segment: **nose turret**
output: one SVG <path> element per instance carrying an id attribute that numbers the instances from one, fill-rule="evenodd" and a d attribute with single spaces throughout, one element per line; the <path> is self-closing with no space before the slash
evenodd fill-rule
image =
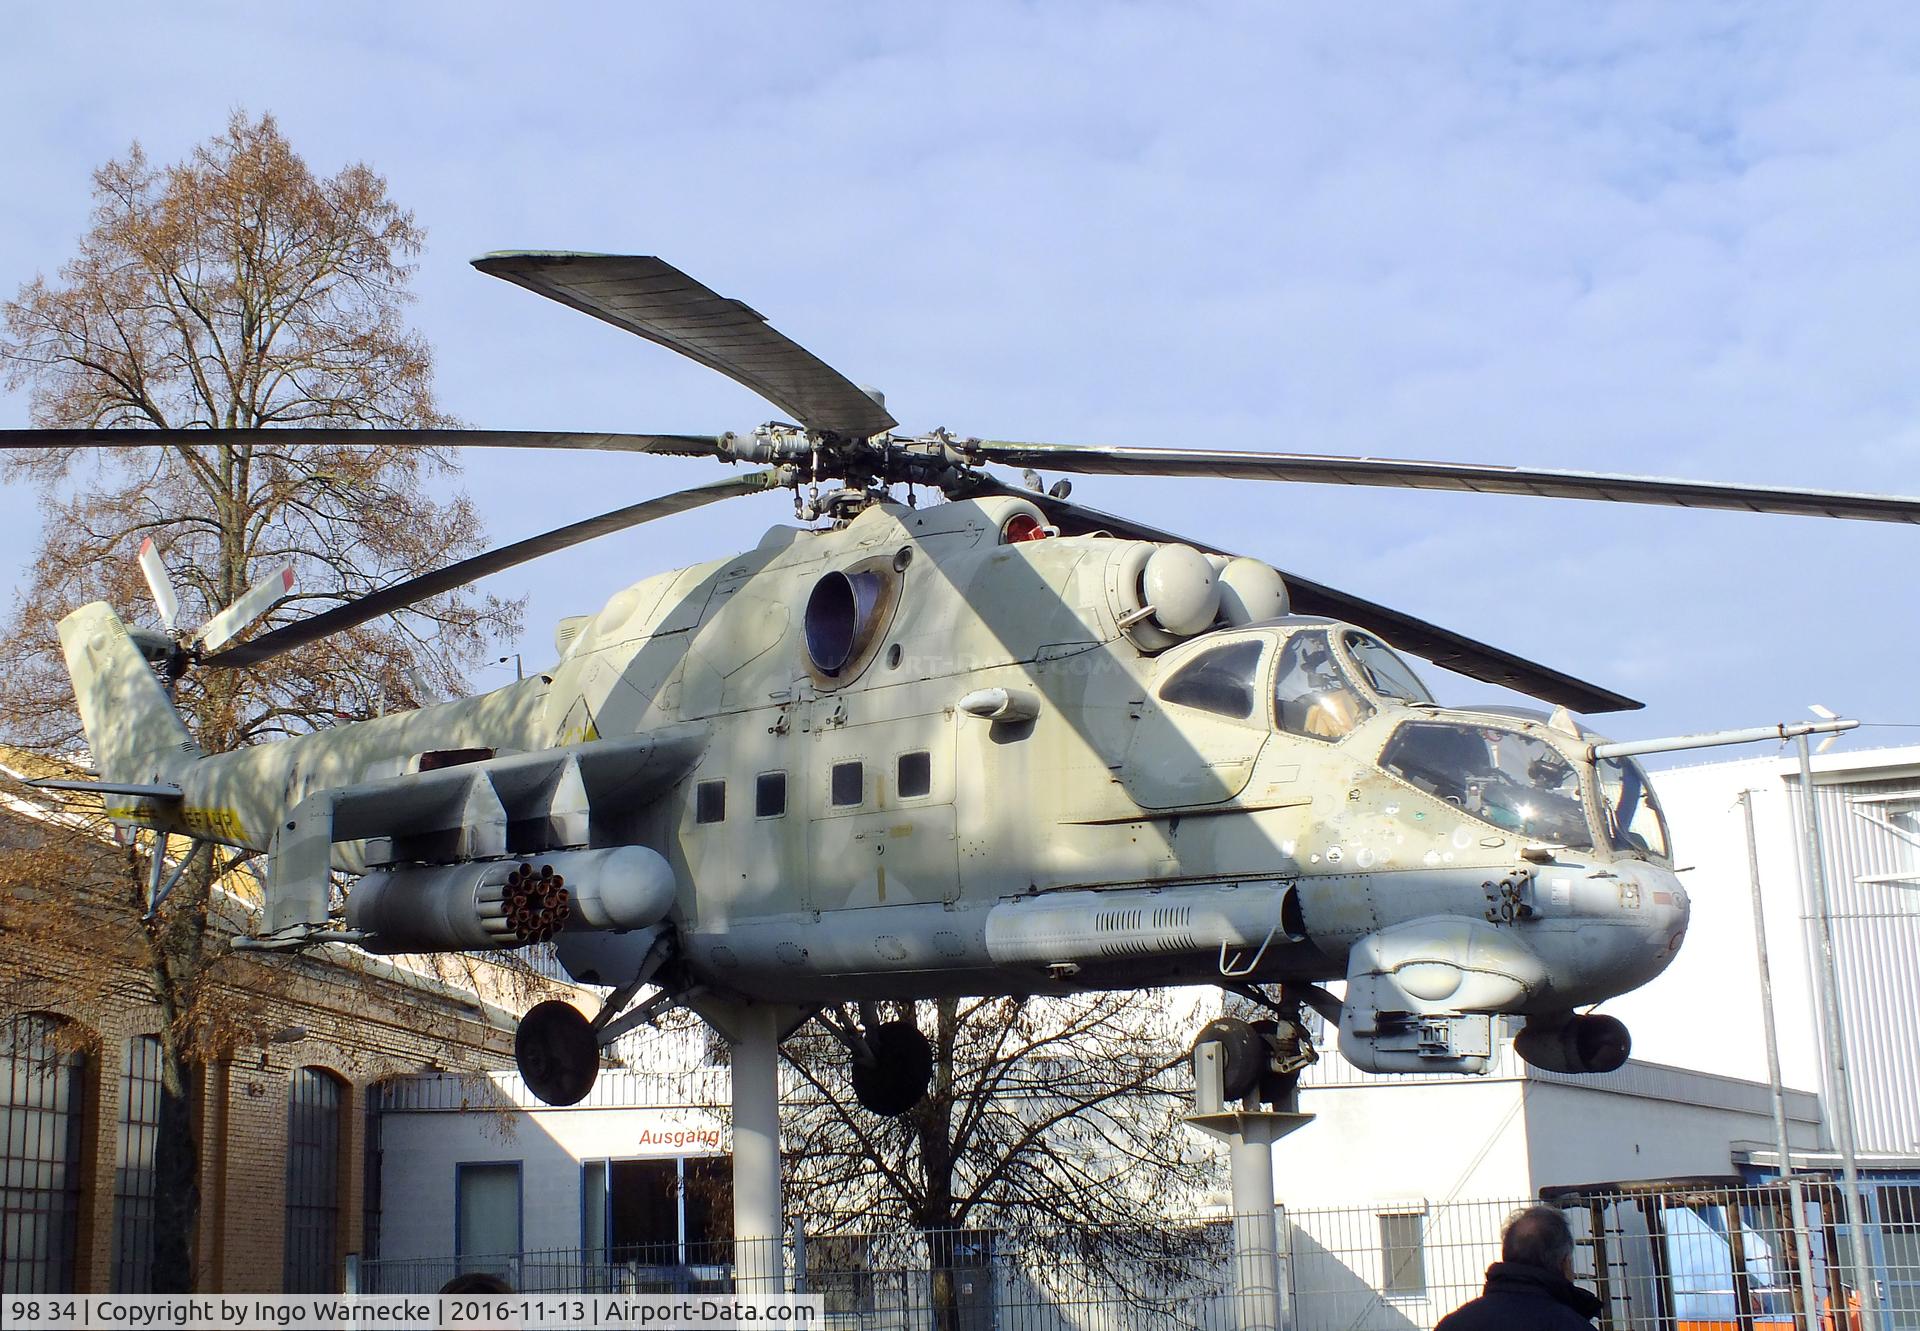
<path id="1" fill-rule="evenodd" d="M 1685 889 L 1671 870 L 1648 861 L 1622 859 L 1559 873 L 1548 871 L 1544 888 L 1548 903 L 1532 942 L 1554 976 L 1549 1006 L 1571 1008 L 1601 1001 L 1642 986 L 1665 970 L 1683 944 L 1691 908 Z"/>

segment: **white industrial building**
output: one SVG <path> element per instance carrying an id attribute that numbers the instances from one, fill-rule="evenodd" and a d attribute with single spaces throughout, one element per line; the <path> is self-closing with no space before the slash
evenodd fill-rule
<path id="1" fill-rule="evenodd" d="M 1741 792 L 1751 792 L 1791 1150 L 1797 1169 L 1837 1172 L 1818 1019 L 1807 891 L 1801 876 L 1796 762 L 1771 755 L 1674 768 L 1654 774 L 1693 906 L 1688 940 L 1668 972 L 1642 990 L 1605 1005 L 1632 1028 L 1635 1058 L 1615 1074 L 1570 1077 L 1529 1068 L 1505 1045 L 1485 1076 L 1377 1077 L 1352 1070 L 1323 1038 L 1323 1061 L 1303 1080 L 1302 1107 L 1317 1119 L 1275 1148 L 1276 1194 L 1289 1215 L 1290 1269 L 1300 1326 L 1423 1327 L 1473 1292 L 1507 1210 L 1545 1189 L 1619 1181 L 1773 1176 L 1777 1166 Z M 725 1226 L 684 1186 L 678 1210 L 641 1199 L 641 1191 L 725 1166 L 726 1070 L 705 1065 L 701 1040 L 646 1045 L 646 1072 L 608 1072 L 583 1105 L 562 1111 L 538 1106 L 509 1075 L 482 1091 L 443 1076 L 409 1079 L 391 1087 L 377 1121 L 383 1171 L 378 1253 L 382 1264 L 421 1262 L 412 1285 L 451 1271 L 462 1254 L 524 1253 L 526 1279 L 540 1250 L 579 1254 L 638 1241 L 679 1243 L 684 1260 Z M 1878 1225 L 1872 1241 L 1894 1327 L 1920 1326 L 1920 746 L 1821 756 L 1814 761 L 1860 1155 Z M 1726 1246 L 1727 1239 L 1683 1207 L 1674 1213 L 1693 1241 Z M 483 1099 L 503 1104 L 504 1113 L 462 1113 Z M 1766 1241 L 1748 1233 L 1748 1264 Z"/>

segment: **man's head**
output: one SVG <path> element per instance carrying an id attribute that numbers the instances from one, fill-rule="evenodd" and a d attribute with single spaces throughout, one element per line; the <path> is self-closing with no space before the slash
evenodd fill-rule
<path id="1" fill-rule="evenodd" d="M 1509 1220 L 1503 1232 L 1502 1261 L 1509 1263 L 1527 1265 L 1571 1278 L 1572 1233 L 1564 1215 L 1557 1209 L 1545 1206 L 1534 1206 L 1515 1213 Z"/>

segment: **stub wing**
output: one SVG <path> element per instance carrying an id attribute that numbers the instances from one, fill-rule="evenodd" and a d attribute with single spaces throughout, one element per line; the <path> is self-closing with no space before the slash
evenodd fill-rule
<path id="1" fill-rule="evenodd" d="M 277 936 L 321 927 L 327 915 L 327 879 L 338 842 L 362 842 L 364 867 L 406 863 L 457 863 L 594 845 L 680 781 L 704 752 L 709 737 L 705 726 L 673 726 L 628 739 L 602 740 L 460 764 L 308 793 L 290 812 L 274 839 L 269 860 L 265 933 Z"/>

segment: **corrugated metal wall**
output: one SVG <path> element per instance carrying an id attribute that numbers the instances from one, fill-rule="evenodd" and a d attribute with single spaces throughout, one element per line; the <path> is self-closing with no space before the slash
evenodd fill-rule
<path id="1" fill-rule="evenodd" d="M 1920 806 L 1920 779 L 1868 782 L 1827 782 L 1816 771 L 1814 789 L 1824 846 L 1824 870 L 1833 916 L 1834 958 L 1858 1148 L 1863 1153 L 1911 1153 L 1920 1150 L 1920 847 L 1903 811 Z M 1803 836 L 1797 774 L 1786 777 L 1798 833 Z"/>

